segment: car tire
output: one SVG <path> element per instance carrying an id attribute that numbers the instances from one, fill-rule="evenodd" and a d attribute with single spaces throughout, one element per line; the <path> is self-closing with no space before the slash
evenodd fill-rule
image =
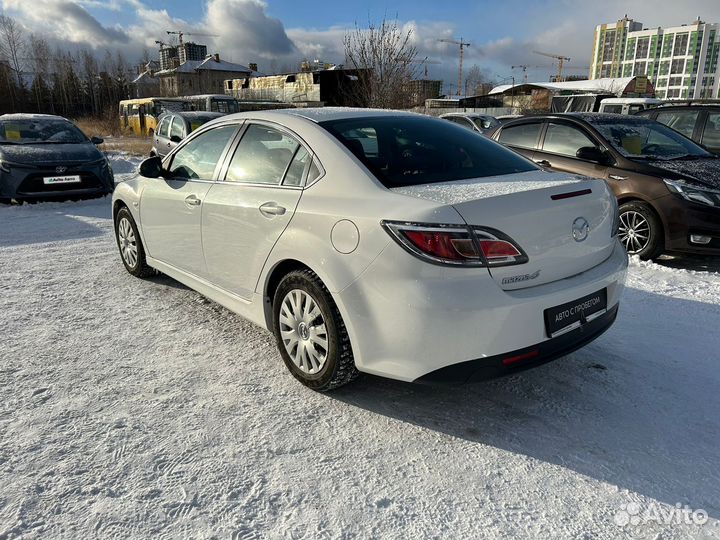
<path id="1" fill-rule="evenodd" d="M 311 270 L 297 270 L 289 273 L 280 281 L 273 298 L 273 328 L 281 355 L 285 364 L 294 377 L 307 387 L 317 391 L 324 392 L 340 387 L 354 380 L 359 374 L 355 365 L 349 337 L 341 315 L 332 297 L 320 279 Z"/>
<path id="2" fill-rule="evenodd" d="M 140 278 L 144 278 L 157 274 L 156 270 L 147 265 L 144 250 L 136 224 L 129 210 L 125 206 L 117 212 L 115 219 L 115 231 L 116 241 L 119 249 L 122 262 L 128 272 L 134 276 Z"/>
<path id="3" fill-rule="evenodd" d="M 638 255 L 641 260 L 652 260 L 661 255 L 664 249 L 664 234 L 662 224 L 656 213 L 648 204 L 638 201 L 631 201 L 623 204 L 619 207 L 620 224 L 618 237 L 630 255 Z"/>

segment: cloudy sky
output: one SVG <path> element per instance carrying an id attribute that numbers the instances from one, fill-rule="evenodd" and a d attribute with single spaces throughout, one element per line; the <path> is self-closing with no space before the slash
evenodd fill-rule
<path id="1" fill-rule="evenodd" d="M 451 2 L 418 0 L 371 0 L 364 2 L 305 0 L 179 0 L 0 0 L 0 6 L 30 31 L 69 48 L 88 45 L 101 53 L 122 49 L 129 60 L 139 60 L 145 48 L 155 54 L 155 40 L 168 38 L 165 30 L 180 29 L 198 34 L 211 34 L 219 37 L 197 36 L 187 38 L 207 43 L 212 52 L 219 51 L 225 59 L 244 64 L 257 61 L 261 70 L 269 72 L 295 66 L 303 58 L 342 62 L 342 38 L 347 30 L 371 20 L 396 17 L 405 28 L 411 28 L 421 56 L 442 63 L 429 65 L 429 77 L 445 79 L 450 85 L 457 77 L 457 47 L 438 42 L 439 38 L 462 37 L 472 45 L 467 51 L 466 66 L 478 65 L 495 79 L 523 74 L 512 65 L 528 64 L 530 79 L 545 80 L 554 69 L 552 59 L 536 55 L 531 51 L 538 49 L 571 57 L 570 67 L 577 66 L 571 73 L 586 74 L 590 58 L 594 25 L 614 21 L 626 14 L 649 27 L 678 25 L 691 22 L 698 16 L 709 22 L 720 22 L 720 0 L 657 0 L 653 2 L 632 0 L 455 0 Z"/>

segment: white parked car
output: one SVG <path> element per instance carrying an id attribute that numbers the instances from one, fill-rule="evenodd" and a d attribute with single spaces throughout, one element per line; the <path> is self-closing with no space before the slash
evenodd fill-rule
<path id="1" fill-rule="evenodd" d="M 461 381 L 500 374 L 536 365 L 565 354 L 595 339 L 615 321 L 628 259 L 617 238 L 617 200 L 603 181 L 541 170 L 530 161 L 492 141 L 446 121 L 416 114 L 362 109 L 325 108 L 250 112 L 227 116 L 201 127 L 163 160 L 156 157 L 143 162 L 138 176 L 117 186 L 113 198 L 113 217 L 122 260 L 129 273 L 142 278 L 159 270 L 275 334 L 282 358 L 294 377 L 317 391 L 334 388 L 365 372 L 407 381 Z"/>

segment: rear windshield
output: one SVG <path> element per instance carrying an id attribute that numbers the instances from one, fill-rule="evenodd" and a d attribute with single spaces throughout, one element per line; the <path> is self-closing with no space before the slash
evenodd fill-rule
<path id="1" fill-rule="evenodd" d="M 361 160 L 383 185 L 389 188 L 501 175 L 531 171 L 538 169 L 533 163 L 490 139 L 450 122 L 422 116 L 384 116 L 347 119 L 321 122 L 320 125 L 330 132 Z"/>

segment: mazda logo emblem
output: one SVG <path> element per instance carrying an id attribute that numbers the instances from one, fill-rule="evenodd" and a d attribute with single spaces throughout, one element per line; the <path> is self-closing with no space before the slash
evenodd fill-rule
<path id="1" fill-rule="evenodd" d="M 67 171 L 67 167 L 63 166 L 57 166 L 55 170 L 56 173 L 61 174 L 66 172 Z"/>
<path id="2" fill-rule="evenodd" d="M 583 217 L 579 217 L 574 220 L 572 227 L 572 236 L 576 242 L 580 242 L 584 241 L 587 237 L 589 233 L 589 224 L 587 220 Z"/>

